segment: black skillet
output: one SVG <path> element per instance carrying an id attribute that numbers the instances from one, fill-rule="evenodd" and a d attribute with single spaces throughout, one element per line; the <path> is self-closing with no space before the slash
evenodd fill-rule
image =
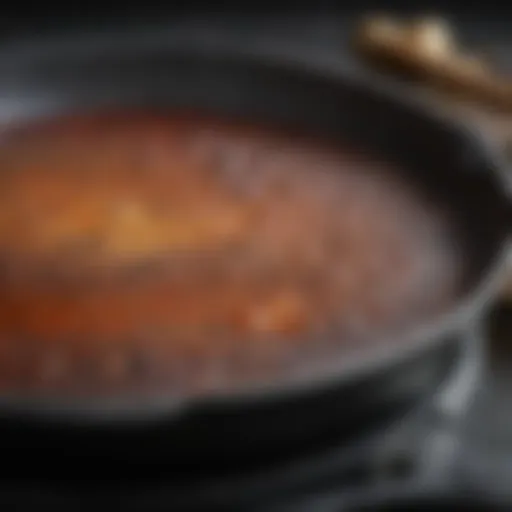
<path id="1" fill-rule="evenodd" d="M 61 457 L 68 462 L 79 457 L 105 455 L 95 474 L 110 470 L 109 461 L 123 462 L 124 466 L 159 460 L 175 466 L 181 473 L 218 470 L 220 460 L 225 466 L 238 467 L 244 461 L 291 453 L 336 435 L 344 440 L 360 434 L 370 425 L 391 421 L 442 381 L 449 372 L 461 348 L 464 330 L 490 304 L 503 272 L 510 217 L 509 198 L 501 182 L 499 158 L 481 135 L 439 116 L 401 93 L 364 79 L 334 58 L 317 59 L 315 64 L 273 48 L 237 48 L 228 40 L 199 32 L 184 34 L 178 31 L 110 34 L 54 41 L 5 45 L 0 52 L 0 123 L 104 106 L 193 107 L 295 126 L 362 145 L 407 169 L 409 178 L 450 206 L 464 251 L 464 291 L 447 315 L 404 339 L 339 362 L 316 378 L 286 383 L 264 383 L 259 389 L 191 399 L 113 403 L 36 401 L 13 395 L 0 397 L 0 441 L 31 457 L 31 468 L 68 474 L 70 464 L 47 466 L 48 458 Z"/>

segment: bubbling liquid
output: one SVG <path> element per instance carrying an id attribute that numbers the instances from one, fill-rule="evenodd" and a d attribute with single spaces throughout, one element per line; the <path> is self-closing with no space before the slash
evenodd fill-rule
<path id="1" fill-rule="evenodd" d="M 105 394 L 159 389 L 172 393 L 210 392 L 291 376 L 312 363 L 344 359 L 344 354 L 370 346 L 446 310 L 457 292 L 457 260 L 454 241 L 441 212 L 381 160 L 306 136 L 242 122 L 192 115 L 127 112 L 62 118 L 27 126 L 4 134 L 0 149 L 0 389 L 79 394 Z"/>

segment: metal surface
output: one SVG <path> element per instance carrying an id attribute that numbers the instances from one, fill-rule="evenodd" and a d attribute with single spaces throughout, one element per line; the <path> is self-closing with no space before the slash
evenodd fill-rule
<path id="1" fill-rule="evenodd" d="M 240 468 L 236 474 L 224 475 L 219 471 L 216 478 L 186 479 L 162 463 L 159 473 L 142 471 L 132 476 L 118 469 L 109 476 L 96 473 L 91 477 L 74 480 L 69 476 L 70 464 L 66 466 L 67 477 L 36 479 L 14 474 L 0 482 L 0 504 L 23 507 L 35 502 L 40 506 L 54 510 L 68 510 L 78 501 L 88 510 L 96 506 L 122 506 L 123 510 L 163 510 L 171 508 L 182 511 L 223 510 L 239 510 L 259 512 L 313 510 L 320 512 L 337 512 L 344 507 L 374 506 L 384 501 L 399 502 L 420 498 L 442 503 L 460 497 L 454 490 L 453 465 L 457 461 L 458 451 L 440 451 L 447 437 L 456 435 L 459 421 L 463 419 L 480 376 L 479 355 L 483 341 L 475 332 L 470 333 L 456 367 L 451 376 L 436 393 L 403 417 L 397 424 L 375 425 L 373 430 L 362 432 L 348 444 L 342 435 L 330 437 L 322 447 L 315 447 L 308 453 L 299 453 L 244 471 Z M 217 461 L 219 470 L 223 461 Z"/>
<path id="2" fill-rule="evenodd" d="M 466 416 L 464 424 L 459 435 L 463 448 L 460 459 L 455 469 L 466 487 L 471 487 L 483 495 L 494 499 L 512 503 L 512 416 L 510 406 L 512 395 L 512 354 L 510 341 L 512 337 L 512 304 L 503 301 L 492 313 L 487 331 L 488 344 L 486 348 L 484 373 L 481 385 Z"/>
<path id="3" fill-rule="evenodd" d="M 473 402 L 484 379 L 485 367 L 482 355 L 486 339 L 480 325 L 476 324 L 468 329 L 465 351 L 448 380 L 431 398 L 421 403 L 410 413 L 394 424 L 377 439 L 370 456 L 366 460 L 366 478 L 359 482 L 342 482 L 329 486 L 328 480 L 314 492 L 306 492 L 291 499 L 289 505 L 277 504 L 274 509 L 289 512 L 308 510 L 327 512 L 343 510 L 380 510 L 380 506 L 402 506 L 411 507 L 415 504 L 459 505 L 469 499 L 475 504 L 497 504 L 496 500 L 468 486 L 460 470 L 460 464 L 467 450 L 462 434 L 466 420 L 473 409 Z"/>
<path id="4" fill-rule="evenodd" d="M 421 405 L 416 414 L 410 415 L 389 430 L 389 439 L 381 444 L 385 472 L 382 479 L 377 478 L 369 479 L 359 488 L 343 484 L 297 497 L 287 508 L 279 504 L 275 509 L 290 512 L 312 510 L 326 512 L 380 510 L 497 510 L 510 510 L 512 499 L 512 448 L 510 404 L 512 393 L 511 379 L 512 353 L 510 342 L 512 334 L 512 306 L 508 303 L 500 303 L 492 312 L 489 318 L 471 332 L 470 349 L 460 361 L 459 370 L 430 402 Z"/>

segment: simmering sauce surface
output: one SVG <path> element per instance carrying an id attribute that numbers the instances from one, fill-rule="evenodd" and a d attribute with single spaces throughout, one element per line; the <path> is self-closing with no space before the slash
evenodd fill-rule
<path id="1" fill-rule="evenodd" d="M 440 312 L 449 305 L 456 291 L 456 257 L 442 214 L 382 163 L 352 150 L 282 131 L 210 117 L 127 112 L 62 118 L 5 133 L 0 146 L 0 390 L 105 395 L 128 392 L 161 391 L 180 394 L 234 389 L 247 383 L 273 381 L 299 374 L 315 363 L 328 362 L 366 344 L 376 343 Z"/>

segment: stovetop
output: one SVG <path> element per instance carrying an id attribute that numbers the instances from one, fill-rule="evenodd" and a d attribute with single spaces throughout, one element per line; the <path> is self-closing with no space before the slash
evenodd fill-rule
<path id="1" fill-rule="evenodd" d="M 436 392 L 434 397 L 370 442 L 374 442 L 374 448 L 368 452 L 366 472 L 361 480 L 345 485 L 341 477 L 337 484 L 328 485 L 325 481 L 313 491 L 290 497 L 288 503 L 278 502 L 270 511 L 295 512 L 309 511 L 322 512 L 381 510 L 510 510 L 512 506 L 512 412 L 510 408 L 512 393 L 512 347 L 509 342 L 512 335 L 512 304 L 500 303 L 492 311 L 484 326 L 476 327 L 468 332 L 468 349 L 450 380 Z"/>
<path id="2" fill-rule="evenodd" d="M 157 482 L 106 482 L 104 486 L 93 485 L 94 475 L 88 480 L 84 471 L 84 480 L 79 486 L 65 481 L 49 482 L 6 479 L 0 482 L 0 504 L 7 509 L 13 505 L 19 510 L 32 510 L 35 506 L 55 510 L 92 510 L 99 506 L 117 506 L 126 511 L 178 510 L 182 512 L 212 511 L 285 512 L 305 511 L 330 512 L 341 510 L 358 510 L 365 506 L 371 510 L 386 501 L 435 500 L 439 503 L 459 500 L 472 489 L 474 477 L 478 482 L 488 480 L 486 475 L 465 474 L 467 444 L 474 441 L 464 428 L 472 416 L 476 398 L 486 372 L 482 364 L 483 333 L 476 327 L 468 331 L 464 350 L 450 377 L 426 402 L 420 404 L 398 422 L 366 433 L 348 444 L 342 440 L 330 440 L 323 449 L 302 457 L 284 460 L 262 470 L 187 488 L 177 484 L 173 474 L 167 474 Z M 471 496 L 473 501 L 489 499 L 485 485 Z M 482 457 L 478 450 L 471 453 L 477 464 Z M 493 504 L 497 498 L 492 494 Z"/>

